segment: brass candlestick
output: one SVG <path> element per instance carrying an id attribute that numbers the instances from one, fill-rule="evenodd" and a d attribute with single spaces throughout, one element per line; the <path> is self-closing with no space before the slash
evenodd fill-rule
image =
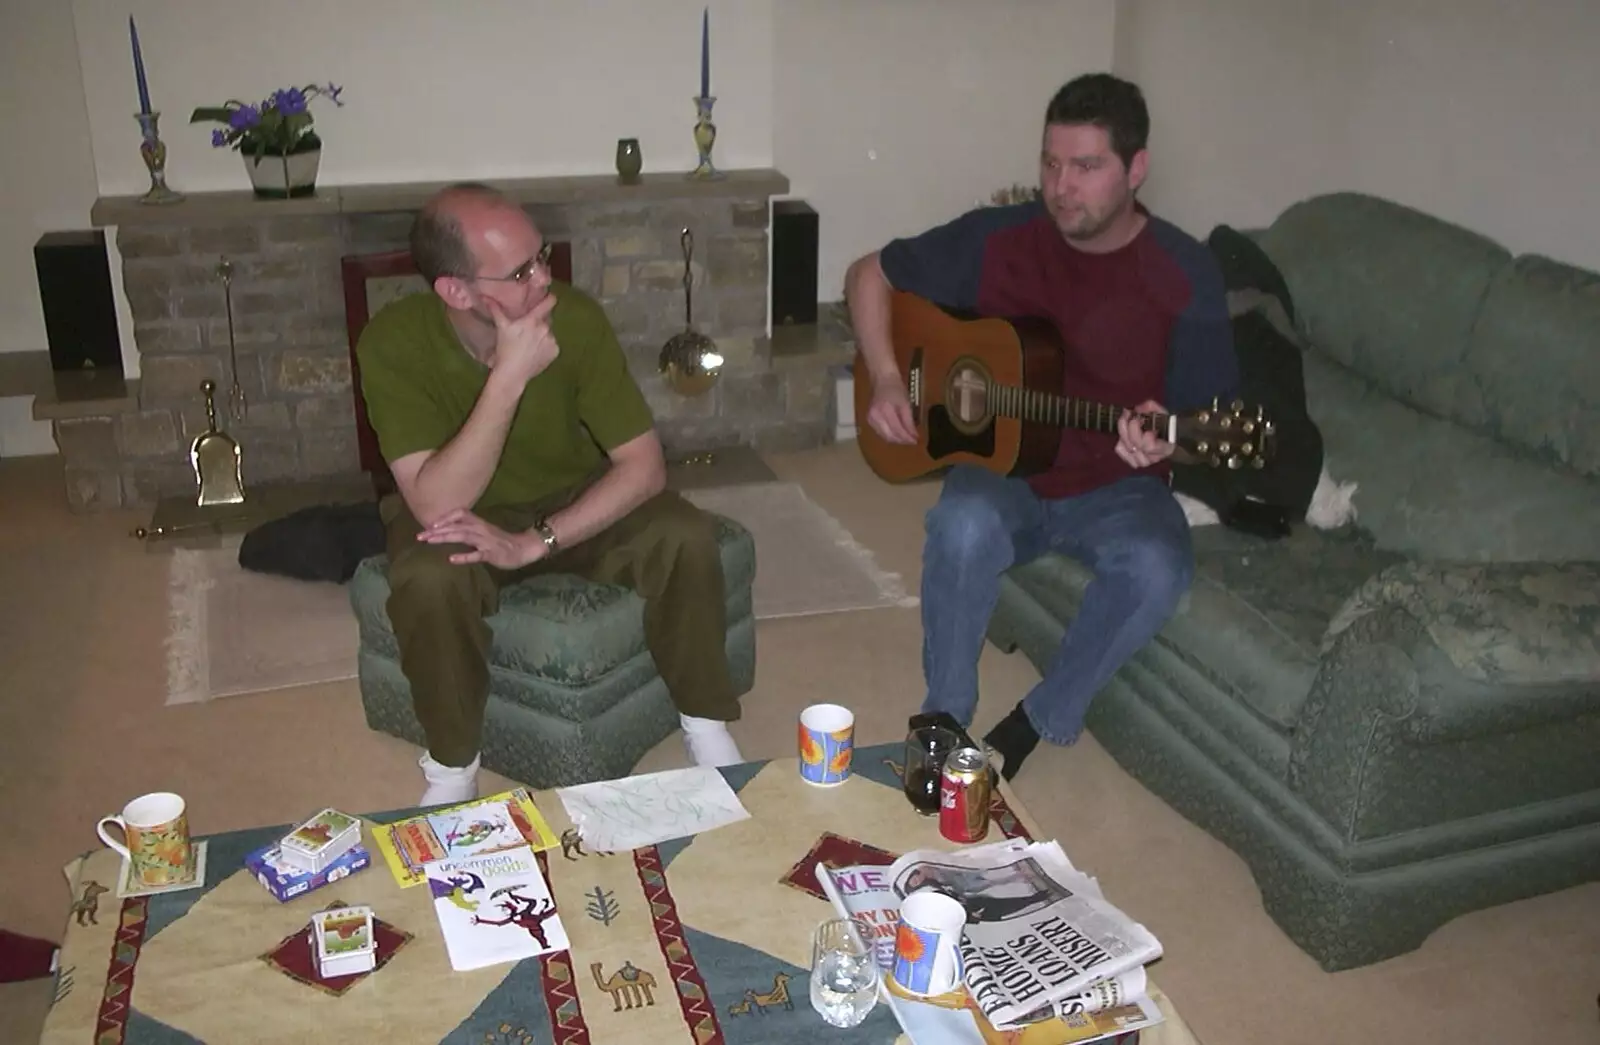
<path id="1" fill-rule="evenodd" d="M 725 178 L 725 174 L 714 167 L 711 157 L 712 150 L 717 136 L 717 129 L 712 119 L 713 106 L 717 99 L 713 96 L 702 96 L 692 99 L 696 105 L 697 119 L 693 133 L 699 156 L 698 166 L 685 177 L 700 180 L 719 180 Z"/>
<path id="2" fill-rule="evenodd" d="M 151 188 L 139 199 L 139 203 L 156 205 L 177 203 L 185 199 L 184 195 L 169 188 L 165 181 L 166 146 L 159 136 L 159 111 L 135 114 L 140 126 L 142 139 L 139 151 L 151 178 Z"/>

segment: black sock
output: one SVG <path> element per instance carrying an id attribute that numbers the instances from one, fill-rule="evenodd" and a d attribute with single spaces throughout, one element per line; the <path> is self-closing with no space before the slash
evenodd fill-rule
<path id="1" fill-rule="evenodd" d="M 1034 749 L 1040 738 L 1020 703 L 984 737 L 984 742 L 996 750 L 1002 757 L 1001 775 L 1007 782 L 1013 778 L 1024 760 Z"/>

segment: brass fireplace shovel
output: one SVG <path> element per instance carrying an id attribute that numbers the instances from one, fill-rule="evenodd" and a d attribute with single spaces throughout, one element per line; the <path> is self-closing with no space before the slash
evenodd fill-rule
<path id="1" fill-rule="evenodd" d="M 208 428 L 194 439 L 190 451 L 190 460 L 195 473 L 198 487 L 197 504 L 201 506 L 244 503 L 245 495 L 241 465 L 241 450 L 236 441 L 218 428 L 214 395 L 216 383 L 208 378 L 200 384 L 206 400 Z"/>

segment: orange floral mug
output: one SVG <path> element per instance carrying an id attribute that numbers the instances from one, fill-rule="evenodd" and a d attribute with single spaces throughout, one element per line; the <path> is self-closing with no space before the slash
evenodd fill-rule
<path id="1" fill-rule="evenodd" d="M 837 704 L 815 704 L 804 709 L 800 717 L 798 735 L 800 777 L 808 784 L 826 787 L 842 784 L 850 775 L 853 753 L 854 718 L 852 712 Z"/>
<path id="2" fill-rule="evenodd" d="M 132 880 L 146 886 L 162 886 L 186 883 L 193 879 L 194 870 L 185 801 L 178 794 L 162 792 L 143 795 L 128 802 L 120 814 L 102 818 L 97 824 L 97 834 L 110 847 L 119 852 L 130 866 Z M 111 823 L 120 827 L 125 842 L 119 843 L 106 832 Z"/>

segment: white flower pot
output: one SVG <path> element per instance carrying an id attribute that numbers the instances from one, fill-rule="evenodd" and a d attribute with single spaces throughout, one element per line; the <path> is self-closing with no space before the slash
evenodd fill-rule
<path id="1" fill-rule="evenodd" d="M 320 148 L 287 156 L 265 155 L 258 159 L 245 153 L 241 156 L 257 197 L 276 199 L 295 198 L 313 195 L 320 159 Z"/>

